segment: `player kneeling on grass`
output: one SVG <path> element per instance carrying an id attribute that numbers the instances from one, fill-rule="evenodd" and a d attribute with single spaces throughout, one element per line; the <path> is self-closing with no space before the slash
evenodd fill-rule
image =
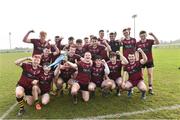
<path id="1" fill-rule="evenodd" d="M 84 55 L 84 59 L 80 61 L 76 64 L 69 62 L 67 62 L 69 65 L 75 69 L 77 68 L 78 69 L 78 73 L 75 79 L 72 84 L 71 93 L 73 97 L 73 103 L 76 104 L 77 104 L 77 95 L 79 90 L 81 90 L 82 94 L 82 97 L 85 102 L 89 101 L 89 95 L 88 86 L 91 78 L 92 62 L 91 58 L 92 58 L 91 54 L 90 52 L 86 52 Z"/>
<path id="2" fill-rule="evenodd" d="M 55 79 L 55 83 L 57 88 L 56 92 L 58 96 L 59 94 L 63 95 L 64 94 L 63 89 L 63 84 L 66 83 L 66 88 L 68 88 L 68 84 L 69 85 L 71 89 L 72 84 L 70 84 L 71 78 L 74 79 L 73 76 L 74 78 L 74 74 L 76 71 L 76 69 L 74 69 L 66 62 L 68 61 L 64 61 L 64 62 L 63 64 L 59 64 L 58 67 L 57 67 L 55 72 L 57 73 L 55 77 L 56 81 Z"/>
<path id="3" fill-rule="evenodd" d="M 50 100 L 50 96 L 49 93 L 51 89 L 51 84 L 55 75 L 55 72 L 52 71 L 50 67 L 48 67 L 49 65 L 49 63 L 45 63 L 43 66 L 43 70 L 41 72 L 38 76 L 37 84 L 33 86 L 34 90 L 33 88 L 33 94 L 35 102 L 35 106 L 37 110 L 41 110 L 41 105 L 39 101 L 39 95 L 41 95 L 41 103 L 44 105 L 48 104 Z"/>
<path id="4" fill-rule="evenodd" d="M 15 61 L 15 63 L 16 65 L 21 67 L 23 69 L 22 74 L 19 81 L 18 81 L 15 93 L 16 93 L 16 97 L 17 101 L 19 104 L 20 109 L 18 113 L 18 116 L 22 116 L 23 115 L 25 111 L 24 106 L 24 96 L 26 96 L 27 103 L 28 105 L 32 105 L 34 101 L 34 96 L 33 98 L 32 92 L 34 84 L 35 84 L 38 82 L 34 79 L 37 79 L 37 77 L 40 73 L 42 69 L 39 65 L 40 64 L 41 56 L 39 55 L 34 55 L 33 57 L 29 57 L 21 58 Z M 27 60 L 32 60 L 32 62 L 28 62 Z"/>
<path id="5" fill-rule="evenodd" d="M 136 58 L 134 53 L 130 53 L 128 56 L 129 64 L 125 66 L 124 70 L 123 79 L 122 85 L 121 85 L 123 89 L 128 90 L 128 97 L 132 96 L 131 95 L 131 88 L 135 87 L 136 85 L 137 87 L 142 93 L 142 94 L 141 98 L 144 99 L 146 98 L 146 95 L 145 94 L 147 90 L 146 86 L 143 80 L 142 71 L 142 65 L 144 65 L 147 61 L 147 57 L 144 52 L 143 52 L 141 48 L 138 48 L 137 51 L 142 55 L 142 59 L 141 59 L 138 61 L 136 61 Z M 128 75 L 128 79 L 126 82 L 125 80 L 127 77 Z"/>
<path id="6" fill-rule="evenodd" d="M 95 97 L 95 91 L 96 87 L 98 87 L 102 88 L 102 95 L 104 96 L 106 95 L 106 91 L 110 88 L 111 90 L 112 86 L 108 85 L 110 84 L 108 83 L 113 81 L 106 79 L 108 78 L 104 76 L 108 76 L 108 75 L 110 72 L 109 68 L 106 62 L 104 61 L 106 60 L 102 60 L 101 56 L 97 55 L 94 58 L 95 61 L 94 62 L 92 67 L 91 78 L 91 82 L 89 83 L 88 90 L 92 93 L 92 97 Z M 114 83 L 114 87 L 113 89 L 115 88 L 115 84 Z"/>
<path id="7" fill-rule="evenodd" d="M 128 64 L 128 60 L 118 51 L 115 53 L 116 52 L 111 52 L 110 55 L 110 59 L 107 63 L 109 67 L 110 71 L 110 74 L 107 76 L 111 79 L 112 79 L 115 84 L 116 84 L 117 91 L 116 95 L 117 93 L 117 96 L 120 96 L 121 95 L 120 92 L 122 82 L 121 71 L 123 65 L 127 65 Z M 117 59 L 117 55 L 121 56 L 120 57 L 120 60 Z"/>

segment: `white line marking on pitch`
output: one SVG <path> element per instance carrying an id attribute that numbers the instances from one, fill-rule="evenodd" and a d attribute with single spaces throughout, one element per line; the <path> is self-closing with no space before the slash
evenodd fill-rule
<path id="1" fill-rule="evenodd" d="M 130 112 L 126 112 L 117 114 L 113 114 L 98 116 L 92 117 L 94 116 L 90 117 L 82 118 L 76 118 L 79 119 L 97 119 L 112 118 L 118 118 L 123 116 L 127 116 L 140 114 L 152 112 L 156 112 L 164 110 L 173 110 L 178 109 L 180 108 L 180 104 L 176 104 L 178 105 L 168 106 L 162 107 L 154 109 L 150 108 L 146 110 L 138 111 Z M 17 102 L 13 104 L 0 118 L 0 120 L 4 119 L 15 107 L 18 103 Z"/>
<path id="2" fill-rule="evenodd" d="M 18 103 L 17 102 L 15 103 L 3 114 L 0 118 L 0 120 L 4 119 L 15 107 Z"/>
<path id="3" fill-rule="evenodd" d="M 110 119 L 115 118 L 119 118 L 123 116 L 128 116 L 140 114 L 152 112 L 156 112 L 164 110 L 172 110 L 179 109 L 180 108 L 180 104 L 176 104 L 178 105 L 168 106 L 162 107 L 154 109 L 150 108 L 145 110 L 140 111 L 128 112 L 120 113 L 116 114 L 112 114 L 99 116 L 96 116 L 92 117 L 94 116 L 90 117 L 82 118 L 76 118 L 79 119 L 101 119 L 110 118 L 108 119 L 112 118 Z"/>

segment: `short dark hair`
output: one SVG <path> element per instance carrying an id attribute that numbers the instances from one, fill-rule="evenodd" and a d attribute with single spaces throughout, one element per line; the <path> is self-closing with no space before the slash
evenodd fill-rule
<path id="1" fill-rule="evenodd" d="M 86 39 L 90 39 L 87 37 L 85 37 L 84 40 Z"/>
<path id="2" fill-rule="evenodd" d="M 127 54 L 130 55 L 135 55 L 135 51 L 131 51 Z"/>
<path id="3" fill-rule="evenodd" d="M 92 39 L 97 40 L 97 37 L 95 36 L 93 36 Z"/>
<path id="4" fill-rule="evenodd" d="M 42 55 L 40 54 L 34 54 L 33 57 L 38 58 L 40 58 L 41 60 Z"/>
<path id="5" fill-rule="evenodd" d="M 143 30 L 141 31 L 140 31 L 139 35 L 144 34 L 147 32 Z"/>
<path id="6" fill-rule="evenodd" d="M 45 62 L 44 64 L 43 62 L 43 66 L 49 66 L 51 64 L 49 62 Z"/>
<path id="7" fill-rule="evenodd" d="M 112 32 L 110 33 L 108 34 L 110 35 L 114 35 L 114 33 Z"/>
<path id="8" fill-rule="evenodd" d="M 122 30 L 124 31 L 122 32 L 124 32 L 129 29 L 126 28 Z"/>
<path id="9" fill-rule="evenodd" d="M 99 34 L 101 32 L 104 32 L 104 30 L 99 30 Z"/>
<path id="10" fill-rule="evenodd" d="M 68 38 L 69 41 L 73 41 L 74 40 L 74 36 L 73 38 L 72 36 Z"/>
<path id="11" fill-rule="evenodd" d="M 55 36 L 55 38 L 60 38 L 60 36 Z"/>
<path id="12" fill-rule="evenodd" d="M 82 43 L 82 39 L 78 39 L 77 38 L 76 43 Z"/>
<path id="13" fill-rule="evenodd" d="M 110 57 L 111 58 L 115 56 L 117 56 L 115 52 L 110 52 L 109 58 Z"/>
<path id="14" fill-rule="evenodd" d="M 100 59 L 101 61 L 102 57 L 99 55 L 95 55 L 93 59 L 94 60 Z"/>

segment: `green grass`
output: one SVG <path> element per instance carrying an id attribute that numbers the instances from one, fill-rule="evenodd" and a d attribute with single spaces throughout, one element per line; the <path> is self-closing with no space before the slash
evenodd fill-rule
<path id="1" fill-rule="evenodd" d="M 77 105 L 72 105 L 71 97 L 67 95 L 58 97 L 51 97 L 51 102 L 40 111 L 35 111 L 34 106 L 26 106 L 26 113 L 22 118 L 77 118 L 103 115 L 120 113 L 137 111 L 146 109 L 151 108 L 158 108 L 164 106 L 169 106 L 177 104 L 180 104 L 180 70 L 177 68 L 180 67 L 180 49 L 153 49 L 155 62 L 154 77 L 154 89 L 155 95 L 153 96 L 148 95 L 145 101 L 140 100 L 140 93 L 137 93 L 137 88 L 131 99 L 127 98 L 126 92 L 124 92 L 121 97 L 117 97 L 113 94 L 106 98 L 101 97 L 100 93 L 98 92 L 95 99 L 91 99 L 88 103 L 84 103 L 80 98 Z M 21 73 L 21 69 L 14 65 L 14 60 L 21 57 L 31 55 L 28 53 L 8 53 L 6 54 L 0 54 L 0 82 L 1 86 L 0 91 L 0 117 L 15 101 L 15 96 L 14 92 L 15 90 L 15 86 L 19 78 Z M 180 113 L 180 109 L 169 111 L 162 111 L 142 114 L 130 116 L 122 117 L 126 119 L 139 118 L 143 119 L 150 118 L 158 119 L 159 118 L 164 118 L 169 119 L 176 118 L 180 118 L 179 111 Z M 13 119 L 17 118 L 16 114 L 18 110 L 18 105 L 7 117 L 7 118 Z M 145 75 L 145 80 L 147 84 L 147 78 Z"/>

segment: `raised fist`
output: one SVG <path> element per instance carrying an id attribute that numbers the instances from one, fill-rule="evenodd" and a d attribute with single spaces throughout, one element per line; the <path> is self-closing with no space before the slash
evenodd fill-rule
<path id="1" fill-rule="evenodd" d="M 152 36 L 155 35 L 151 32 L 148 34 Z"/>
<path id="2" fill-rule="evenodd" d="M 35 31 L 34 30 L 30 30 L 29 33 L 34 33 Z"/>

